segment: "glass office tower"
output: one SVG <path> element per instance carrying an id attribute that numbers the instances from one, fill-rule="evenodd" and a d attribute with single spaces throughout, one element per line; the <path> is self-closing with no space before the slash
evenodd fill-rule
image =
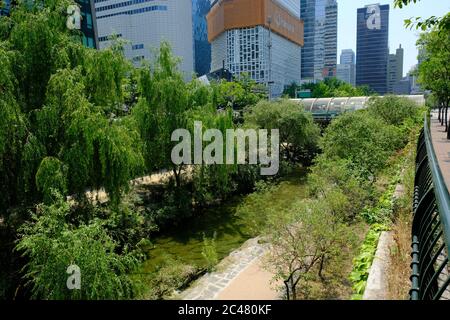
<path id="1" fill-rule="evenodd" d="M 181 59 L 179 67 L 184 76 L 185 80 L 190 80 L 194 71 L 193 14 L 192 1 L 184 0 L 131 0 L 127 1 L 109 0 L 95 0 L 95 8 L 99 38 L 99 49 L 110 47 L 112 36 L 117 36 L 129 42 L 124 47 L 124 55 L 136 65 L 141 65 L 142 60 L 153 61 L 155 50 L 159 48 L 162 41 L 166 41 L 170 44 L 173 54 Z"/>
<path id="2" fill-rule="evenodd" d="M 338 9 L 336 0 L 301 0 L 301 18 L 304 22 L 304 45 L 302 49 L 302 55 L 301 70 L 302 80 L 309 81 L 318 81 L 330 76 L 335 76 L 336 72 L 337 56 L 337 11 Z"/>
<path id="3" fill-rule="evenodd" d="M 82 18 L 81 22 L 82 40 L 84 46 L 91 48 L 98 48 L 98 41 L 97 28 L 94 4 L 94 0 L 75 0 L 80 5 Z"/>
<path id="4" fill-rule="evenodd" d="M 201 76 L 209 73 L 211 66 L 211 46 L 208 41 L 207 24 L 206 16 L 210 10 L 211 6 L 210 0 L 192 0 L 193 14 L 193 27 L 194 49 L 194 70 L 198 76 Z"/>
<path id="5" fill-rule="evenodd" d="M 357 10 L 357 52 L 356 75 L 356 86 L 367 85 L 376 92 L 382 95 L 387 93 L 389 48 L 388 46 L 389 34 L 389 5 L 385 5 L 373 4 Z"/>

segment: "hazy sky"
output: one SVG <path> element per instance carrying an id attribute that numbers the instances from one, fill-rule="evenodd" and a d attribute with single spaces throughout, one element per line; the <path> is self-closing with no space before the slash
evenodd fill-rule
<path id="1" fill-rule="evenodd" d="M 405 75 L 409 71 L 411 67 L 417 63 L 417 50 L 415 45 L 419 31 L 414 30 L 405 29 L 403 20 L 408 18 L 419 16 L 423 17 L 436 16 L 441 16 L 450 11 L 450 0 L 422 0 L 416 4 L 412 4 L 402 9 L 394 8 L 393 0 L 338 0 L 338 8 L 339 12 L 338 23 L 338 64 L 341 51 L 343 49 L 352 48 L 356 53 L 356 32 L 357 8 L 361 8 L 369 4 L 373 4 L 377 3 L 390 5 L 389 45 L 391 53 L 395 53 L 395 49 L 401 44 L 405 51 L 404 58 L 404 71 Z"/>

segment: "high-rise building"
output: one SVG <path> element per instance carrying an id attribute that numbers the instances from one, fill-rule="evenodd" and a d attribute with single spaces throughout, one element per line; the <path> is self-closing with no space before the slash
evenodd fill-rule
<path id="1" fill-rule="evenodd" d="M 351 49 L 344 49 L 341 51 L 340 60 L 340 64 L 355 64 L 356 60 L 354 51 Z"/>
<path id="2" fill-rule="evenodd" d="M 324 38 L 324 61 L 323 78 L 336 77 L 337 53 L 337 49 L 338 11 L 338 6 L 336 0 L 328 0 L 325 7 L 325 15 Z"/>
<path id="3" fill-rule="evenodd" d="M 388 66 L 389 50 L 388 46 L 389 36 L 389 5 L 383 5 L 376 4 L 357 9 L 357 51 L 356 74 L 356 85 L 366 85 L 379 94 L 385 94 L 388 90 L 387 82 L 388 76 Z"/>
<path id="4" fill-rule="evenodd" d="M 125 45 L 124 50 L 125 56 L 138 65 L 142 59 L 153 60 L 154 56 L 154 49 L 159 48 L 161 41 L 167 41 L 171 46 L 175 56 L 181 58 L 180 69 L 184 74 L 186 80 L 191 79 L 194 69 L 194 53 L 192 7 L 192 1 L 168 0 L 131 0 L 127 1 L 107 0 L 95 0 L 95 8 L 98 27 L 99 41 L 100 50 L 110 45 L 111 36 L 119 37 L 128 40 L 129 44 Z"/>
<path id="5" fill-rule="evenodd" d="M 355 72 L 356 68 L 355 63 L 355 54 L 353 50 L 351 49 L 345 49 L 341 51 L 340 60 L 340 64 L 337 65 L 337 72 L 336 77 L 340 80 L 344 81 L 354 86 L 355 86 L 355 76 L 356 76 Z"/>
<path id="6" fill-rule="evenodd" d="M 397 82 L 397 58 L 395 54 L 389 54 L 388 62 L 387 87 L 387 92 L 389 93 L 393 93 L 394 91 L 394 87 Z"/>
<path id="7" fill-rule="evenodd" d="M 194 48 L 194 70 L 197 75 L 201 76 L 209 73 L 211 64 L 211 46 L 208 41 L 207 26 L 207 22 L 206 17 L 210 10 L 211 6 L 210 0 L 193 0 L 193 26 Z"/>
<path id="8" fill-rule="evenodd" d="M 271 96 L 280 96 L 285 86 L 295 82 L 299 83 L 301 79 L 301 47 L 303 43 L 303 24 L 300 18 L 300 12 L 299 1 L 293 0 L 218 0 L 213 6 L 207 17 L 208 23 L 208 36 L 212 49 L 212 57 L 211 70 L 215 71 L 225 66 L 234 76 L 239 77 L 243 74 L 247 74 L 258 83 L 266 84 L 270 89 Z"/>
<path id="9" fill-rule="evenodd" d="M 98 42 L 97 25 L 96 17 L 95 13 L 94 0 L 76 0 L 80 7 L 82 17 L 81 22 L 82 40 L 83 44 L 87 47 L 94 48 L 99 48 Z"/>
<path id="10" fill-rule="evenodd" d="M 335 74 L 337 61 L 337 4 L 336 0 L 301 0 L 301 18 L 304 22 L 304 45 L 302 49 L 302 80 L 309 81 L 316 81 L 321 80 L 325 77 Z"/>
<path id="11" fill-rule="evenodd" d="M 349 64 L 338 64 L 337 67 L 336 78 L 340 80 L 344 81 L 350 84 L 352 84 L 352 71 L 355 69 Z"/>
<path id="12" fill-rule="evenodd" d="M 387 81 L 388 89 L 388 93 L 398 93 L 395 91 L 395 87 L 398 82 L 402 81 L 403 77 L 403 57 L 404 53 L 403 49 L 400 45 L 395 54 L 389 54 L 388 65 L 388 77 Z"/>
<path id="13" fill-rule="evenodd" d="M 0 16 L 5 16 L 9 14 L 10 2 L 10 0 L 0 0 Z"/>
<path id="14" fill-rule="evenodd" d="M 404 50 L 400 43 L 399 48 L 396 49 L 396 57 L 397 81 L 399 81 L 403 79 L 403 74 L 404 56 Z"/>

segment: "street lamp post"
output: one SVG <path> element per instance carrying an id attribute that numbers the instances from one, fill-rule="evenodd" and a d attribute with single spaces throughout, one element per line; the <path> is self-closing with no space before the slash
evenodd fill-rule
<path id="1" fill-rule="evenodd" d="M 270 15 L 267 20 L 268 25 L 269 29 L 268 49 L 268 82 L 267 80 L 268 96 L 270 102 L 272 99 L 271 89 L 272 79 L 272 65 L 271 67 L 272 62 L 271 49 L 272 49 L 271 30 L 272 17 Z"/>

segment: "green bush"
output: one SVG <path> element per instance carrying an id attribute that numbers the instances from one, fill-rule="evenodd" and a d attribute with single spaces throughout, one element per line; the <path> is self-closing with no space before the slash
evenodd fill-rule
<path id="1" fill-rule="evenodd" d="M 372 187 L 361 175 L 357 170 L 352 168 L 352 163 L 348 160 L 337 158 L 329 159 L 320 154 L 316 159 L 314 164 L 308 177 L 308 188 L 311 196 L 328 201 L 334 213 L 338 215 L 346 221 L 352 221 L 355 216 L 361 211 L 370 199 L 372 191 Z"/>
<path id="2" fill-rule="evenodd" d="M 332 159 L 337 158 L 346 159 L 352 162 L 354 166 L 360 170 L 365 177 L 374 177 L 386 164 L 389 157 L 393 155 L 395 151 L 399 149 L 403 146 L 404 142 L 399 133 L 399 129 L 394 126 L 385 124 L 381 119 L 372 117 L 366 111 L 358 112 L 345 113 L 333 121 L 326 129 L 323 137 L 320 142 L 320 146 L 324 153 L 325 157 Z"/>
<path id="3" fill-rule="evenodd" d="M 382 98 L 378 97 L 374 97 L 370 99 L 368 109 L 367 109 L 369 113 L 372 117 L 381 118 L 385 123 L 396 126 L 400 126 L 408 119 L 414 118 L 418 114 L 420 109 L 418 105 L 414 102 L 407 98 L 396 96 L 386 96 Z"/>

